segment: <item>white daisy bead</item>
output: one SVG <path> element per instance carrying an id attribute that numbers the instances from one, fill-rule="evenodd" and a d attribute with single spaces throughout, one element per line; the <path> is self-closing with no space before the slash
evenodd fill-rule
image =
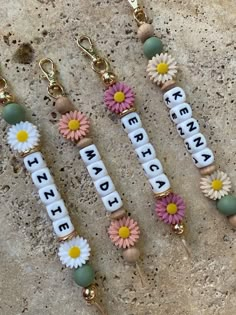
<path id="1" fill-rule="evenodd" d="M 139 115 L 135 112 L 133 112 L 121 118 L 121 122 L 124 129 L 127 133 L 129 133 L 137 129 L 142 127 L 142 123 Z"/>
<path id="2" fill-rule="evenodd" d="M 102 201 L 107 211 L 112 212 L 113 212 L 119 209 L 123 206 L 123 203 L 119 194 L 117 191 L 115 191 L 110 194 L 104 197 L 102 197 Z"/>
<path id="3" fill-rule="evenodd" d="M 184 141 L 186 148 L 188 152 L 193 154 L 198 152 L 202 150 L 207 147 L 207 143 L 206 139 L 202 133 L 198 133 L 194 135 L 193 136 L 188 138 Z"/>
<path id="4" fill-rule="evenodd" d="M 107 175 L 108 173 L 106 168 L 102 160 L 97 161 L 87 166 L 87 169 L 92 179 L 95 181 Z"/>
<path id="5" fill-rule="evenodd" d="M 179 87 L 175 87 L 165 93 L 163 97 L 164 101 L 168 108 L 172 108 L 177 105 L 184 103 L 186 100 L 186 95 L 183 89 Z"/>
<path id="6" fill-rule="evenodd" d="M 94 182 L 95 187 L 99 195 L 99 196 L 103 197 L 107 195 L 108 195 L 114 191 L 115 191 L 115 187 L 110 176 L 106 176 L 104 177 L 103 177 Z"/>
<path id="7" fill-rule="evenodd" d="M 59 193 L 57 188 L 55 184 L 52 184 L 42 188 L 38 191 L 39 195 L 40 198 L 43 203 L 43 204 L 47 205 L 56 201 L 57 200 L 61 199 L 60 193 Z"/>
<path id="8" fill-rule="evenodd" d="M 149 180 L 150 183 L 153 191 L 155 193 L 161 193 L 166 191 L 171 188 L 169 180 L 167 176 L 163 173 L 162 174 L 150 179 Z"/>
<path id="9" fill-rule="evenodd" d="M 69 215 L 67 215 L 60 219 L 53 221 L 53 226 L 55 234 L 60 238 L 62 238 L 70 234 L 75 230 L 70 218 Z"/>
<path id="10" fill-rule="evenodd" d="M 203 168 L 210 165 L 214 162 L 214 155 L 212 151 L 211 151 L 208 147 L 196 153 L 192 154 L 192 158 L 194 162 L 196 167 L 199 168 Z"/>
<path id="11" fill-rule="evenodd" d="M 142 164 L 142 166 L 147 177 L 149 178 L 153 178 L 163 173 L 163 168 L 161 162 L 156 158 L 157 159 L 153 159 L 147 162 Z"/>
<path id="12" fill-rule="evenodd" d="M 41 188 L 49 185 L 54 183 L 54 180 L 51 174 L 49 169 L 47 168 L 42 168 L 32 173 L 31 177 L 32 177 L 33 182 L 37 188 Z"/>
<path id="13" fill-rule="evenodd" d="M 154 147 L 149 143 L 146 144 L 140 147 L 135 150 L 140 163 L 142 164 L 154 159 L 155 157 L 156 159 L 156 153 Z"/>
<path id="14" fill-rule="evenodd" d="M 58 254 L 61 261 L 63 265 L 65 265 L 70 268 L 76 268 L 80 267 L 86 263 L 89 259 L 91 250 L 89 245 L 86 239 L 84 239 L 81 237 L 76 237 L 63 243 L 60 246 Z"/>
<path id="15" fill-rule="evenodd" d="M 190 118 L 191 118 L 192 114 L 192 110 L 190 105 L 187 103 L 183 103 L 174 107 L 170 110 L 170 116 L 172 120 L 175 124 L 178 124 Z"/>
<path id="16" fill-rule="evenodd" d="M 58 200 L 46 206 L 47 212 L 49 216 L 52 221 L 55 221 L 59 219 L 63 218 L 63 217 L 68 215 L 68 211 L 65 205 L 63 200 L 61 199 Z"/>
<path id="17" fill-rule="evenodd" d="M 149 142 L 149 138 L 144 128 L 139 128 L 129 133 L 128 136 L 134 148 L 137 148 Z"/>
<path id="18" fill-rule="evenodd" d="M 80 150 L 80 154 L 82 159 L 86 165 L 86 166 L 98 161 L 101 159 L 99 152 L 97 148 L 94 144 L 92 144 Z"/>
<path id="19" fill-rule="evenodd" d="M 196 119 L 192 118 L 189 119 L 177 125 L 177 130 L 180 136 L 184 139 L 186 139 L 192 136 L 200 131 L 200 127 Z"/>
<path id="20" fill-rule="evenodd" d="M 43 156 L 40 152 L 35 152 L 33 153 L 28 155 L 23 159 L 24 163 L 25 166 L 28 171 L 32 173 L 38 170 L 46 167 L 46 163 L 45 162 Z"/>

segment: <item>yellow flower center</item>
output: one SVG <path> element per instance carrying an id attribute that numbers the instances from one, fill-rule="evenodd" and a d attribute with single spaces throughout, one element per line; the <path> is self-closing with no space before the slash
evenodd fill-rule
<path id="1" fill-rule="evenodd" d="M 74 259 L 79 257 L 81 252 L 79 248 L 76 246 L 72 247 L 71 247 L 68 253 L 71 258 L 75 258 Z"/>
<path id="2" fill-rule="evenodd" d="M 164 63 L 159 63 L 157 66 L 157 71 L 158 73 L 164 75 L 162 74 L 167 74 L 169 69 L 169 68 L 168 64 Z"/>
<path id="3" fill-rule="evenodd" d="M 130 231 L 128 227 L 124 226 L 120 228 L 119 231 L 119 236 L 124 239 L 128 238 L 130 235 Z"/>
<path id="4" fill-rule="evenodd" d="M 24 142 L 28 140 L 28 133 L 24 130 L 22 130 L 18 132 L 16 136 L 18 141 L 20 142 Z"/>
<path id="5" fill-rule="evenodd" d="M 72 119 L 74 120 L 70 120 L 68 124 L 68 126 L 71 131 L 75 131 L 79 129 L 80 128 L 80 124 L 79 120 Z"/>
<path id="6" fill-rule="evenodd" d="M 115 93 L 114 96 L 114 100 L 119 103 L 122 103 L 125 99 L 125 94 L 123 92 L 119 91 Z"/>
<path id="7" fill-rule="evenodd" d="M 213 189 L 214 190 L 218 191 L 222 189 L 223 185 L 222 181 L 217 179 L 215 180 L 213 180 L 211 184 Z"/>
<path id="8" fill-rule="evenodd" d="M 167 208 L 167 212 L 172 215 L 176 214 L 176 213 L 178 209 L 176 204 L 175 203 L 172 203 L 168 204 Z"/>

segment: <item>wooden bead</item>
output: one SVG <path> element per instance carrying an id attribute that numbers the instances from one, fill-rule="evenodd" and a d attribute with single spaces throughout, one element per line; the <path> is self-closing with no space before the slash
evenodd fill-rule
<path id="1" fill-rule="evenodd" d="M 93 144 L 93 140 L 90 138 L 84 138 L 80 140 L 77 144 L 77 146 L 80 148 L 78 149 L 82 149 L 92 144 Z"/>
<path id="2" fill-rule="evenodd" d="M 206 167 L 200 169 L 200 174 L 203 175 L 211 175 L 214 171 L 215 173 L 216 167 L 213 163 L 212 165 L 210 165 Z"/>
<path id="3" fill-rule="evenodd" d="M 236 228 L 236 215 L 233 215 L 228 217 L 229 222 L 232 226 L 232 227 Z"/>
<path id="4" fill-rule="evenodd" d="M 133 248 L 129 248 L 124 251 L 123 254 L 124 259 L 129 263 L 136 263 L 138 260 L 140 256 L 140 250 L 135 247 L 131 247 Z"/>
<path id="5" fill-rule="evenodd" d="M 167 81 L 162 85 L 161 90 L 163 93 L 164 93 L 175 87 L 176 87 L 176 82 L 174 80 L 171 80 Z"/>
<path id="6" fill-rule="evenodd" d="M 110 219 L 112 220 L 116 220 L 120 219 L 126 215 L 126 212 L 124 208 L 122 208 L 118 209 L 119 210 L 113 212 L 112 214 L 111 212 Z"/>
<path id="7" fill-rule="evenodd" d="M 56 109 L 59 113 L 64 114 L 66 113 L 74 110 L 74 107 L 70 100 L 66 97 L 62 96 L 60 97 L 56 100 L 55 107 Z"/>
<path id="8" fill-rule="evenodd" d="M 142 23 L 138 29 L 137 35 L 139 39 L 143 42 L 150 37 L 152 37 L 154 33 L 154 29 L 152 25 L 147 23 L 144 23 L 143 25 Z"/>

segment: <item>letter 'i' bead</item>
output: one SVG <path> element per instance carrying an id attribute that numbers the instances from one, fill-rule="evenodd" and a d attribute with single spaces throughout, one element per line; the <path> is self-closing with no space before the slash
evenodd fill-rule
<path id="1" fill-rule="evenodd" d="M 34 152 L 34 153 L 27 155 L 24 159 L 24 164 L 27 170 L 32 173 L 38 170 L 46 167 L 46 164 L 41 153 L 39 152 Z"/>
<path id="2" fill-rule="evenodd" d="M 110 194 L 102 198 L 103 203 L 105 207 L 108 212 L 113 212 L 119 209 L 123 206 L 123 203 L 119 194 L 117 191 L 115 191 Z"/>
<path id="3" fill-rule="evenodd" d="M 49 216 L 52 221 L 56 221 L 56 220 L 60 219 L 65 216 L 68 215 L 68 211 L 65 205 L 63 200 L 61 199 L 59 199 L 59 200 L 52 203 L 46 206 L 47 212 Z"/>

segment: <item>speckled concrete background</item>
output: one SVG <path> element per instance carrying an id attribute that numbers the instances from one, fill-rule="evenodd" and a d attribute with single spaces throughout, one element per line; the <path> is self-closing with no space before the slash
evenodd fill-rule
<path id="1" fill-rule="evenodd" d="M 88 238 L 93 248 L 92 262 L 96 269 L 96 280 L 100 288 L 100 295 L 109 315 L 235 315 L 236 301 L 236 278 L 235 233 L 224 218 L 215 209 L 214 204 L 201 195 L 198 184 L 200 177 L 168 117 L 159 92 L 145 77 L 146 61 L 142 54 L 142 47 L 136 36 L 137 29 L 126 0 L 117 1 L 8 0 L 1 3 L 0 21 L 1 71 L 7 78 L 19 101 L 27 106 L 30 118 L 42 130 L 43 151 L 81 234 Z M 235 0 L 192 0 L 156 1 L 146 0 L 145 5 L 156 29 L 181 66 L 180 81 L 186 92 L 204 132 L 217 156 L 217 164 L 231 176 L 233 183 L 236 183 L 236 145 L 235 82 L 236 68 L 235 55 L 236 7 Z M 1 212 L 0 246 L 0 311 L 1 315 L 77 314 L 84 315 L 96 314 L 95 310 L 86 306 L 81 297 L 80 289 L 73 283 L 70 271 L 62 267 L 56 255 L 57 241 L 53 238 L 51 224 L 32 184 L 19 159 L 14 157 L 6 145 L 6 124 L 1 120 L 0 183 Z M 145 275 L 144 289 L 134 267 L 126 266 L 119 253 L 111 244 L 106 234 L 108 223 L 104 210 L 79 155 L 78 150 L 59 136 L 56 126 L 58 118 L 46 93 L 46 83 L 41 80 L 37 62 L 44 56 L 50 57 L 57 63 L 62 81 L 68 93 L 80 109 L 91 116 L 93 127 L 93 137 L 101 152 L 114 181 L 122 195 L 127 209 L 139 220 L 142 231 L 140 246 L 143 253 L 141 267 Z M 104 56 L 108 55 L 118 75 L 135 88 L 138 109 L 145 125 L 176 191 L 185 197 L 188 205 L 187 222 L 189 229 L 187 240 L 192 251 L 192 261 L 187 258 L 178 238 L 171 234 L 168 227 L 157 221 L 153 213 L 154 199 L 126 135 L 120 126 L 118 119 L 106 111 L 102 102 L 103 90 L 102 84 L 76 46 L 75 39 L 81 34 L 89 34 L 96 42 L 97 46 Z"/>

